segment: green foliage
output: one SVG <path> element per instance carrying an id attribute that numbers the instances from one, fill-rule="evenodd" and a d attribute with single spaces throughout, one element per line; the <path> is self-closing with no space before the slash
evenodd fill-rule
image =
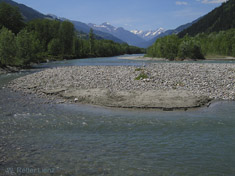
<path id="1" fill-rule="evenodd" d="M 143 71 L 143 69 L 141 68 L 136 68 L 135 71 Z"/>
<path id="2" fill-rule="evenodd" d="M 224 3 L 219 7 L 215 9 L 203 17 L 196 23 L 191 26 L 178 34 L 180 37 L 184 37 L 187 34 L 191 35 L 189 36 L 194 36 L 200 33 L 202 33 L 204 32 L 208 34 L 214 32 L 218 32 L 223 30 L 227 30 L 233 28 L 235 28 L 235 0 L 230 0 L 225 3 Z"/>
<path id="3" fill-rule="evenodd" d="M 65 55 L 71 55 L 73 51 L 73 38 L 75 34 L 75 32 L 74 27 L 72 23 L 68 21 L 63 21 L 65 22 L 62 22 L 60 26 L 59 33 L 60 40 L 62 47 L 62 53 Z"/>
<path id="4" fill-rule="evenodd" d="M 16 34 L 17 33 L 24 27 L 24 24 L 23 19 L 18 9 L 17 8 L 12 6 L 8 4 L 3 2 L 4 3 L 0 3 L 0 30 L 3 27 L 5 27 L 10 30 L 14 33 Z"/>
<path id="5" fill-rule="evenodd" d="M 51 40 L 48 45 L 48 53 L 53 56 L 56 56 L 61 55 L 62 49 L 62 47 L 59 39 L 57 38 L 55 38 Z"/>
<path id="6" fill-rule="evenodd" d="M 73 24 L 68 21 L 62 21 L 43 19 L 44 20 L 39 19 L 28 22 L 23 30 L 21 24 L 22 17 L 17 10 L 9 5 L 2 3 L 4 4 L 0 4 L 0 27 L 2 28 L 0 31 L 0 65 L 6 65 L 23 66 L 44 61 L 52 58 L 57 59 L 66 58 L 64 59 L 73 58 L 98 57 L 115 56 L 115 55 L 139 53 L 144 52 L 140 48 L 131 46 L 127 44 L 120 44 L 107 40 L 97 40 L 91 29 L 88 39 L 81 39 L 75 30 Z M 4 18 L 8 19 L 10 21 L 4 21 Z M 14 31 L 17 35 L 11 32 Z"/>
<path id="7" fill-rule="evenodd" d="M 198 34 L 194 37 L 191 37 L 187 35 L 186 34 L 184 38 L 178 40 L 178 58 L 181 59 L 204 59 L 204 56 L 208 55 L 212 55 L 231 56 L 235 57 L 235 29 L 229 29 L 231 30 L 209 33 L 211 34 L 202 33 Z M 156 43 L 147 50 L 147 55 L 151 57 L 162 57 L 167 58 L 166 56 L 168 51 L 165 46 L 166 46 L 167 41 L 168 42 L 166 37 L 157 40 Z"/>
<path id="8" fill-rule="evenodd" d="M 95 40 L 93 30 L 91 27 L 89 34 L 89 39 L 90 51 L 90 55 L 93 55 L 94 51 L 94 38 Z"/>
<path id="9" fill-rule="evenodd" d="M 44 52 L 46 52 L 48 48 L 48 45 L 51 40 L 55 38 L 59 38 L 60 34 L 59 32 L 61 24 L 61 22 L 55 20 L 51 20 L 43 19 L 44 20 L 36 19 L 38 20 L 34 20 L 28 23 L 27 28 L 26 26 L 27 31 L 31 31 L 34 32 L 37 38 L 38 39 L 39 39 L 42 46 Z"/>
<path id="10" fill-rule="evenodd" d="M 134 79 L 137 80 L 141 80 L 149 78 L 147 74 L 143 71 L 141 71 L 141 73 Z"/>
<path id="11" fill-rule="evenodd" d="M 157 40 L 154 45 L 147 50 L 147 55 L 151 57 L 156 57 L 165 58 L 170 60 L 174 60 L 177 57 L 178 53 L 178 47 L 180 42 L 179 38 L 175 35 L 170 35 L 165 37 L 164 37 Z"/>
<path id="12" fill-rule="evenodd" d="M 196 39 L 190 38 L 187 34 L 182 40 L 179 46 L 178 53 L 178 57 L 181 59 L 204 59 L 204 57 L 201 51 L 201 48 L 199 43 L 194 40 Z"/>
<path id="13" fill-rule="evenodd" d="M 11 63 L 14 63 L 15 59 L 16 48 L 15 41 L 15 37 L 14 33 L 13 33 L 4 27 L 0 30 L 0 65 L 14 65 Z"/>
<path id="14" fill-rule="evenodd" d="M 234 54 L 235 46 L 234 47 L 235 39 L 235 29 L 229 29 L 231 30 L 217 32 L 217 33 L 215 32 L 208 35 L 206 34 L 198 34 L 195 38 L 195 40 L 199 42 L 201 45 L 202 51 L 204 55 L 215 55 L 234 56 L 235 58 L 235 52 Z"/>
<path id="15" fill-rule="evenodd" d="M 166 41 L 164 47 L 164 57 L 170 60 L 174 60 L 177 56 L 178 52 L 179 38 L 175 35 L 169 35 L 171 36 L 166 36 Z"/>
<path id="16" fill-rule="evenodd" d="M 41 50 L 41 46 L 39 41 L 36 37 L 34 33 L 30 32 L 25 31 L 27 30 L 21 30 L 23 31 L 19 32 L 16 38 L 17 53 L 16 56 L 21 62 L 22 65 L 29 65 L 31 61 L 32 62 L 37 62 L 37 57 L 39 53 Z"/>

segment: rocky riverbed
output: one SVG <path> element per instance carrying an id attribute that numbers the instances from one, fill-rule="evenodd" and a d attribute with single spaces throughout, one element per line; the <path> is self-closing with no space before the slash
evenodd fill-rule
<path id="1" fill-rule="evenodd" d="M 210 64 L 188 63 L 160 63 L 156 64 L 149 64 L 141 67 L 129 66 L 80 66 L 64 67 L 49 69 L 23 77 L 16 79 L 9 84 L 10 88 L 16 91 L 21 91 L 52 99 L 63 99 L 59 102 L 70 102 L 91 104 L 112 107 L 135 108 L 150 108 L 173 109 L 184 109 L 198 107 L 205 105 L 212 100 L 235 100 L 235 64 Z"/>

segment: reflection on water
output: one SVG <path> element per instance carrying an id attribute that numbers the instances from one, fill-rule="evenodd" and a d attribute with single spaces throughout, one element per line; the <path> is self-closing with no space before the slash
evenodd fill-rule
<path id="1" fill-rule="evenodd" d="M 227 175 L 225 176 L 235 175 L 235 142 L 234 138 L 235 134 L 235 102 L 218 102 L 207 108 L 202 108 L 198 110 L 170 112 L 165 112 L 153 110 L 127 110 L 104 108 L 95 106 L 60 104 L 45 104 L 46 100 L 37 98 L 32 95 L 23 95 L 20 93 L 12 92 L 3 86 L 3 82 L 5 83 L 14 78 L 28 73 L 21 73 L 23 74 L 4 75 L 0 77 L 0 163 L 0 175 L 8 175 L 12 170 L 18 174 L 23 171 L 22 168 L 27 168 L 36 169 L 27 175 L 108 175 L 113 176 L 127 175 L 148 176 L 163 175 L 170 176 L 175 175 L 179 176 L 198 175 Z"/>

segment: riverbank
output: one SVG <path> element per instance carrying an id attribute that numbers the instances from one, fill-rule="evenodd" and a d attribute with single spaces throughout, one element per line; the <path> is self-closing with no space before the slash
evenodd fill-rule
<path id="1" fill-rule="evenodd" d="M 5 67 L 0 67 L 0 74 L 3 74 L 15 72 L 20 72 L 18 71 L 22 70 L 22 68 L 16 67 L 7 66 Z"/>
<path id="2" fill-rule="evenodd" d="M 136 60 L 153 61 L 157 61 L 155 60 L 160 61 L 169 61 L 167 59 L 163 58 L 156 58 L 141 56 L 137 56 L 139 57 L 134 56 L 132 57 L 120 57 L 120 59 Z"/>
<path id="3" fill-rule="evenodd" d="M 142 56 L 136 57 L 132 56 L 134 57 L 122 57 L 121 59 L 137 60 L 152 61 L 169 61 L 168 59 L 162 58 L 158 58 L 148 57 Z M 219 61 L 217 60 L 226 61 L 234 61 L 235 59 L 235 57 L 227 56 L 218 56 L 214 55 L 216 56 L 208 55 L 210 56 L 206 56 L 205 59 L 206 60 L 215 60 Z M 194 61 L 196 60 L 188 59 L 183 60 L 186 61 Z"/>
<path id="4" fill-rule="evenodd" d="M 60 102 L 67 102 L 91 104 L 110 107 L 129 108 L 144 108 L 175 109 L 185 109 L 199 107 L 206 105 L 212 100 L 235 100 L 235 65 L 231 64 L 208 64 L 186 63 L 161 63 L 157 64 L 149 64 L 140 68 L 132 66 L 81 66 L 63 67 L 51 69 L 25 76 L 12 81 L 8 86 L 15 91 L 21 91 L 52 99 L 64 99 Z"/>

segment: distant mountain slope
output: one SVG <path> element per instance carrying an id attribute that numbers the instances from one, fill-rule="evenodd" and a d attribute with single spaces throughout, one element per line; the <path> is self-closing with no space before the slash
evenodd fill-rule
<path id="1" fill-rule="evenodd" d="M 35 10 L 34 9 L 27 6 L 26 5 L 17 3 L 11 0 L 0 0 L 0 3 L 3 2 L 7 3 L 13 6 L 18 7 L 23 16 L 25 21 L 29 21 L 35 19 L 43 19 L 47 18 L 52 19 L 64 20 L 66 19 L 61 19 L 54 15 L 45 15 Z M 94 31 L 94 32 L 97 36 L 98 34 L 97 39 L 101 39 L 101 38 L 109 40 L 113 40 L 114 42 L 123 43 L 124 43 L 123 41 L 107 33 L 103 33 L 99 31 Z M 74 25 L 76 30 L 86 33 L 89 33 L 90 29 L 90 27 L 84 23 L 76 21 L 71 21 Z"/>
<path id="2" fill-rule="evenodd" d="M 142 47 L 146 48 L 154 44 L 157 39 L 168 35 L 177 34 L 185 29 L 186 29 L 191 26 L 195 23 L 199 21 L 202 18 L 198 18 L 198 19 L 190 23 L 185 24 L 178 27 L 176 29 L 168 30 L 164 32 L 152 39 L 144 43 L 138 45 L 142 45 Z"/>
<path id="3" fill-rule="evenodd" d="M 134 34 L 129 31 L 128 31 L 121 27 L 117 28 L 106 22 L 100 25 L 92 24 L 91 23 L 89 24 L 88 25 L 95 30 L 103 32 L 108 33 L 116 37 L 129 44 L 130 45 L 142 47 L 137 44 L 141 43 L 146 41 L 145 40 L 138 36 Z"/>
<path id="4" fill-rule="evenodd" d="M 94 32 L 95 34 L 100 36 L 105 39 L 114 41 L 115 42 L 119 43 L 123 43 L 125 42 L 116 37 L 108 33 L 103 32 L 98 30 L 94 30 Z M 87 33 L 89 33 L 91 28 L 91 27 L 84 23 L 76 21 L 70 21 L 73 23 L 76 30 L 81 31 Z"/>
<path id="5" fill-rule="evenodd" d="M 221 5 L 220 7 L 216 8 L 212 11 L 199 20 L 198 22 L 194 24 L 190 27 L 183 31 L 179 33 L 180 38 L 181 37 L 187 34 L 194 36 L 199 33 L 205 32 L 206 33 L 217 32 L 223 30 L 227 30 L 233 28 L 235 28 L 235 0 L 229 0 Z"/>
<path id="6" fill-rule="evenodd" d="M 11 0 L 0 0 L 0 3 L 3 2 L 7 3 L 13 6 L 18 7 L 22 14 L 22 17 L 23 15 L 25 21 L 28 21 L 39 18 L 40 19 L 46 18 L 47 16 L 27 6 L 26 5 L 17 3 Z"/>

